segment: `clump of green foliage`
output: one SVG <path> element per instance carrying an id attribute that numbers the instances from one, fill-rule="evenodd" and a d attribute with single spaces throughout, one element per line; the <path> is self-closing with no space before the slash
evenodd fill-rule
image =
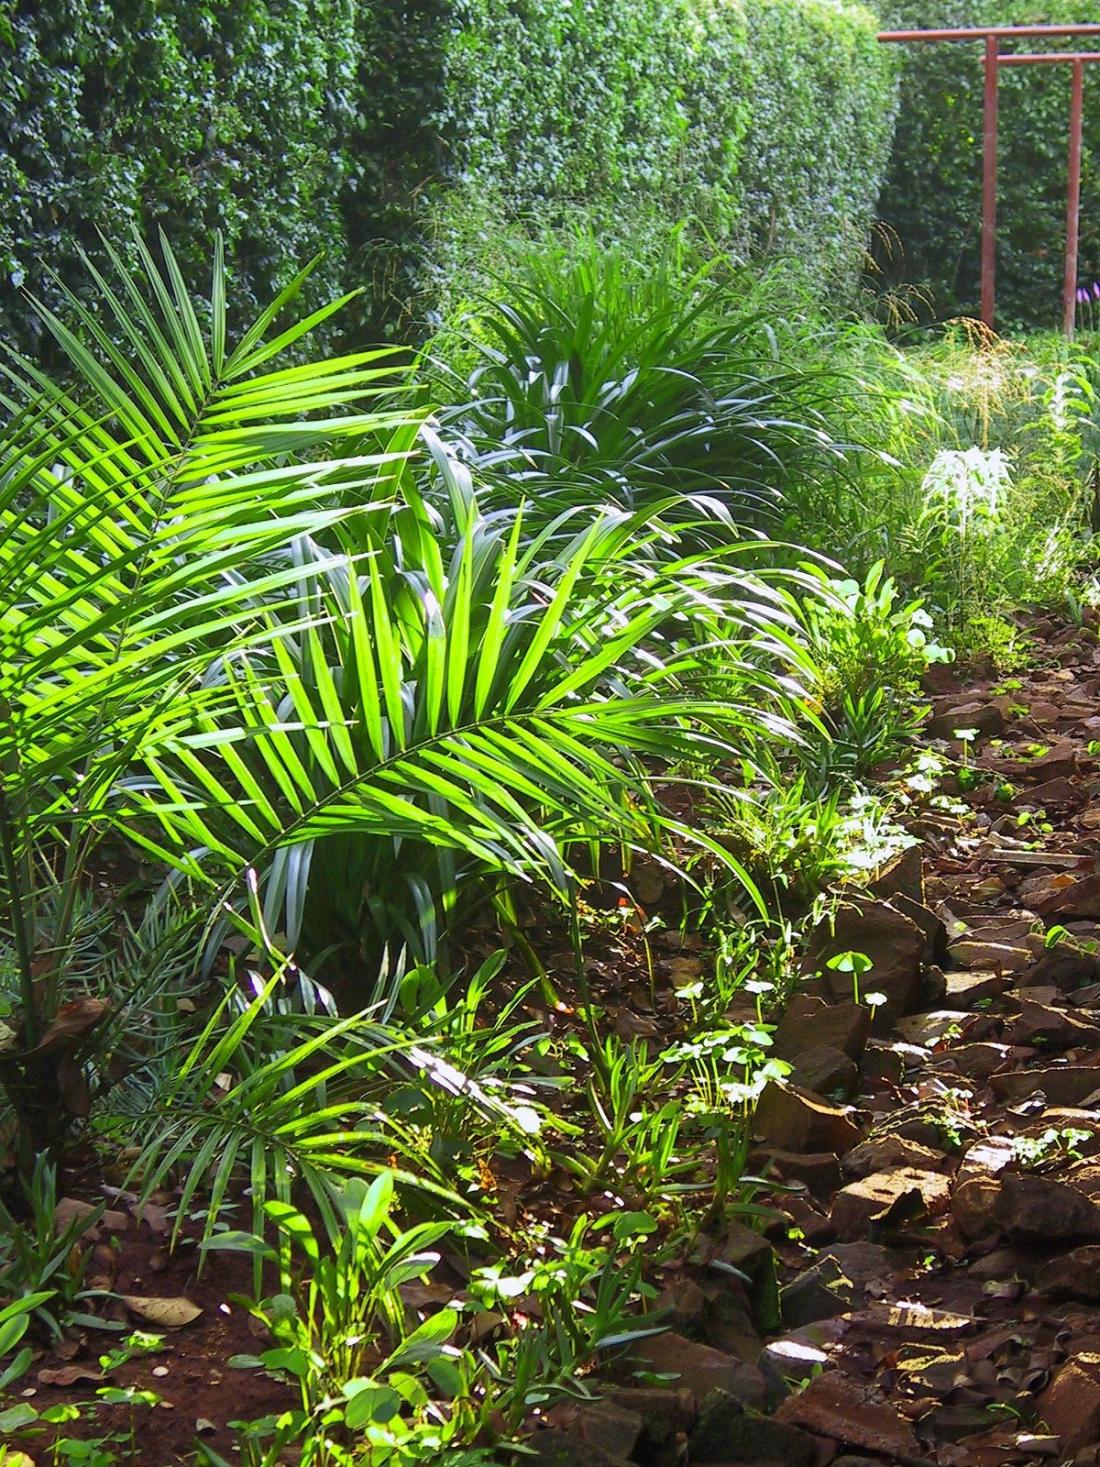
<path id="1" fill-rule="evenodd" d="M 988 335 L 978 323 L 956 323 L 914 349 L 901 350 L 877 327 L 853 323 L 834 328 L 823 322 L 819 342 L 846 364 L 849 391 L 836 397 L 836 433 L 861 447 L 846 456 L 842 471 L 787 490 L 785 533 L 842 562 L 859 578 L 882 560 L 902 588 L 923 598 L 942 636 L 965 658 L 990 650 L 1003 671 L 1024 648 L 1010 615 L 1021 606 L 1074 607 L 1094 557 L 1095 465 L 1098 446 L 1096 373 L 1087 349 L 1056 337 L 1013 342 Z M 806 319 L 792 314 L 778 329 L 782 341 L 804 339 Z"/>
<path id="2" fill-rule="evenodd" d="M 680 237 L 659 258 L 638 262 L 586 231 L 562 237 L 543 232 L 529 247 L 519 247 L 487 293 L 465 304 L 432 343 L 427 361 L 432 390 L 457 405 L 443 418 L 464 457 L 485 470 L 490 503 L 503 506 L 520 494 L 531 500 L 527 514 L 542 523 L 593 502 L 659 516 L 670 525 L 713 520 L 712 544 L 749 527 L 774 524 L 786 487 L 815 481 L 845 455 L 829 432 L 829 408 L 837 388 L 835 373 L 823 362 L 807 369 L 774 351 L 759 293 L 746 273 L 722 270 L 717 260 L 695 268 Z"/>
<path id="3" fill-rule="evenodd" d="M 450 332 L 426 381 L 464 384 L 457 406 L 425 394 L 392 351 L 326 352 L 312 339 L 342 304 L 302 314 L 308 271 L 241 327 L 219 241 L 206 293 L 196 298 L 167 242 L 156 257 L 139 240 L 104 273 L 85 260 L 96 298 L 73 292 L 42 318 L 67 366 L 57 376 L 11 352 L 2 365 L 9 416 L 0 439 L 0 1085 L 0 1134 L 30 1198 L 0 1254 L 0 1390 L 18 1382 L 50 1322 L 100 1317 L 83 1278 L 82 1227 L 59 1228 L 54 1165 L 71 1137 L 92 1135 L 140 1200 L 164 1189 L 173 1199 L 169 1244 L 245 1249 L 255 1262 L 250 1306 L 263 1338 L 239 1367 L 276 1372 L 297 1390 L 293 1410 L 240 1427 L 240 1460 L 269 1467 L 288 1449 L 315 1463 L 416 1462 L 427 1452 L 474 1467 L 548 1401 L 589 1394 L 596 1366 L 662 1327 L 652 1267 L 729 1225 L 773 1218 L 747 1169 L 756 1096 L 787 1068 L 772 1056 L 768 1004 L 794 982 L 797 924 L 836 879 L 854 879 L 901 839 L 869 781 L 876 764 L 905 750 L 921 675 L 940 653 L 917 595 L 874 560 L 853 577 L 764 531 L 867 484 L 927 471 L 888 458 L 899 439 L 849 436 L 863 364 L 829 365 L 813 320 L 781 319 L 736 271 L 669 264 L 647 284 L 619 252 L 549 250 Z M 766 1256 L 725 1283 L 761 1331 L 778 1323 L 774 1270 Z M 22 1400 L 0 1419 L 10 1432 L 93 1431 L 90 1415 L 49 1416 Z M 611 1010 L 601 972 L 633 963 L 635 1034 Z M 540 1215 L 526 1204 L 555 1176 L 593 1208 Z M 899 394 L 866 392 L 870 428 L 905 419 Z M 102 1467 L 132 1451 L 117 1432 L 94 1443 Z M 156 1398 L 104 1386 L 103 1403 L 135 1408 Z M 509 1210 L 510 1177 L 532 1185 Z"/>
<path id="4" fill-rule="evenodd" d="M 7 287 L 0 313 L 5 335 L 33 355 L 60 360 L 42 316 L 24 303 L 23 285 L 53 308 L 62 301 L 57 279 L 82 290 L 91 285 L 80 255 L 85 249 L 103 260 L 97 226 L 126 252 L 134 225 L 149 239 L 163 226 L 189 284 L 196 286 L 206 273 L 211 235 L 221 228 L 237 263 L 232 288 L 243 311 L 254 313 L 297 273 L 303 260 L 325 252 L 312 283 L 316 303 L 334 296 L 348 278 L 350 250 L 342 205 L 356 124 L 359 48 L 351 7 L 329 0 L 308 7 L 250 3 L 131 0 L 105 7 L 94 0 L 49 1 L 32 7 L 0 3 L 0 183 L 9 202 L 0 225 L 0 274 Z"/>

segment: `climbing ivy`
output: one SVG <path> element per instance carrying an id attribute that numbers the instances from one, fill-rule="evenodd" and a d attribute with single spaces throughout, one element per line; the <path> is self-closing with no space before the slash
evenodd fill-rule
<path id="1" fill-rule="evenodd" d="M 232 293 L 246 315 L 313 253 L 327 251 L 318 292 L 334 289 L 343 275 L 346 248 L 341 204 L 356 77 L 353 0 L 42 0 L 36 6 L 0 1 L 0 277 L 53 302 L 50 268 L 79 286 L 78 249 L 97 247 L 97 228 L 121 244 L 133 223 L 149 236 L 163 226 L 191 277 L 206 269 L 212 230 L 223 228 L 237 270 Z M 3 292 L 0 327 L 34 350 L 35 323 L 15 291 Z"/>
<path id="2" fill-rule="evenodd" d="M 164 227 L 192 284 L 200 281 L 214 227 L 222 228 L 236 273 L 233 295 L 245 314 L 273 292 L 302 260 L 325 252 L 313 285 L 318 296 L 361 283 L 367 288 L 355 331 L 392 329 L 435 247 L 425 225 L 441 198 L 494 197 L 508 214 L 554 206 L 581 208 L 598 227 L 619 226 L 643 208 L 670 221 L 689 215 L 736 253 L 781 247 L 823 274 L 851 254 L 876 194 L 893 112 L 892 59 L 874 44 L 875 18 L 848 0 L 405 0 L 38 0 L 0 0 L 0 275 L 11 287 L 0 302 L 0 328 L 32 353 L 48 350 L 18 287 L 52 304 L 57 298 L 50 271 L 81 288 L 80 249 L 97 253 L 99 229 L 119 244 L 133 226 L 148 238 Z"/>

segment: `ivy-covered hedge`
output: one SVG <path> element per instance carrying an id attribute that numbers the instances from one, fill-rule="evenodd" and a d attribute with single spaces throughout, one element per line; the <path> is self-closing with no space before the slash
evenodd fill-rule
<path id="1" fill-rule="evenodd" d="M 472 190 L 502 191 L 513 206 L 582 200 L 617 221 L 637 198 L 662 208 L 667 216 L 697 215 L 716 237 L 742 250 L 780 250 L 801 255 L 819 274 L 843 261 L 850 268 L 866 235 L 889 150 L 895 105 L 894 59 L 875 40 L 879 23 L 867 8 L 841 0 L 475 0 L 460 0 L 447 51 L 446 107 L 441 128 L 454 174 Z"/>
<path id="2" fill-rule="evenodd" d="M 352 0 L 37 0 L 0 0 L 0 278 L 51 297 L 46 266 L 77 280 L 76 249 L 95 246 L 97 226 L 121 245 L 132 220 L 149 235 L 162 225 L 191 273 L 207 272 L 213 228 L 223 227 L 236 268 L 235 292 L 246 310 L 321 248 L 327 253 L 320 289 L 335 288 L 345 275 L 346 239 L 342 207 L 348 143 L 354 121 L 357 45 Z M 0 325 L 26 344 L 32 324 L 15 290 L 0 294 Z"/>
<path id="3" fill-rule="evenodd" d="M 748 36 L 747 127 L 741 176 L 749 235 L 756 248 L 801 258 L 806 268 L 831 282 L 851 269 L 864 249 L 892 142 L 896 107 L 896 57 L 877 41 L 878 19 L 862 6 L 826 0 L 747 0 Z"/>
<path id="4" fill-rule="evenodd" d="M 732 247 L 795 250 L 812 270 L 850 261 L 876 195 L 893 116 L 892 57 L 874 43 L 875 17 L 845 0 L 245 0 L 0 0 L 0 276 L 50 299 L 49 267 L 79 282 L 78 250 L 96 247 L 96 226 L 119 242 L 132 222 L 147 235 L 163 226 L 192 278 L 202 278 L 215 225 L 225 230 L 243 309 L 272 292 L 299 262 L 324 249 L 317 293 L 364 282 L 391 315 L 424 262 L 425 203 L 448 197 L 494 198 L 508 213 L 579 205 L 599 224 L 620 225 L 643 208 L 672 220 L 690 214 Z M 0 301 L 0 327 L 34 349 L 33 325 L 15 289 Z"/>
<path id="5" fill-rule="evenodd" d="M 721 219 L 737 209 L 741 146 L 747 122 L 746 99 L 738 81 L 745 76 L 747 28 L 742 4 L 727 0 L 457 0 L 447 45 L 445 98 L 439 129 L 451 175 L 471 188 L 491 187 L 517 208 L 539 201 L 588 200 L 607 213 L 617 211 L 627 199 L 649 195 L 684 207 L 703 206 Z"/>
<path id="6" fill-rule="evenodd" d="M 889 275 L 930 286 L 935 315 L 976 314 L 979 308 L 983 67 L 981 43 L 897 45 L 903 60 L 900 109 L 896 144 L 879 212 L 897 233 L 904 254 L 886 262 Z M 997 309 L 999 326 L 1052 326 L 1059 323 L 1063 265 L 1070 67 L 1063 65 L 1000 68 Z M 889 24 L 897 28 L 1094 22 L 1100 17 L 1095 0 L 897 0 L 883 7 Z M 1100 275 L 1100 77 L 1092 66 L 1086 69 L 1085 142 L 1082 203 L 1080 277 L 1090 282 Z M 1072 42 L 1043 43 L 1043 49 L 1072 48 Z"/>

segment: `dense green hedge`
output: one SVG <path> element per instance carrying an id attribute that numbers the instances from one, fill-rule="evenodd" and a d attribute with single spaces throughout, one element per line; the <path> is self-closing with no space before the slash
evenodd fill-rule
<path id="1" fill-rule="evenodd" d="M 737 81 L 745 74 L 746 27 L 742 4 L 726 0 L 473 0 L 457 0 L 446 54 L 447 82 L 440 128 L 452 174 L 472 188 L 492 187 L 518 207 L 540 200 L 587 200 L 609 213 L 620 209 L 626 199 L 650 194 L 686 206 L 704 204 L 721 218 L 737 207 L 740 148 L 746 125 L 745 100 Z"/>
<path id="2" fill-rule="evenodd" d="M 334 288 L 345 274 L 345 237 L 342 207 L 346 149 L 353 125 L 357 51 L 352 0 L 41 0 L 37 5 L 0 0 L 0 274 L 14 287 L 24 282 L 49 298 L 47 264 L 72 281 L 78 245 L 94 245 L 96 225 L 120 242 L 132 220 L 149 233 L 162 224 L 190 272 L 207 271 L 212 228 L 223 227 L 237 268 L 236 294 L 246 308 L 321 248 L 328 254 L 320 289 Z M 27 318 L 15 292 L 4 292 L 1 324 L 26 341 Z"/>
<path id="3" fill-rule="evenodd" d="M 753 242 L 761 248 L 802 258 L 808 269 L 833 279 L 851 266 L 865 246 L 892 140 L 896 101 L 896 57 L 877 41 L 878 19 L 863 7 L 826 0 L 748 0 L 748 123 L 742 171 L 747 221 Z"/>
<path id="4" fill-rule="evenodd" d="M 936 315 L 977 312 L 979 300 L 982 82 L 981 45 L 964 44 L 897 46 L 905 54 L 897 140 L 881 208 L 882 218 L 897 231 L 905 255 L 888 263 L 892 276 L 930 285 Z M 1053 325 L 1059 322 L 1064 243 L 1069 95 L 1069 66 L 1002 68 L 998 195 L 998 325 Z M 884 8 L 890 24 L 905 28 L 957 25 L 1096 22 L 1100 15 L 1093 0 L 896 0 Z M 1100 74 L 1086 69 L 1086 141 L 1082 203 L 1081 279 L 1100 278 Z"/>
<path id="5" fill-rule="evenodd" d="M 363 281 L 391 315 L 425 261 L 416 244 L 441 197 L 494 199 L 509 213 L 580 205 L 600 224 L 622 225 L 640 211 L 699 218 L 718 241 L 797 252 L 814 271 L 849 262 L 876 193 L 893 114 L 892 58 L 874 44 L 875 18 L 848 0 L 334 0 L 40 0 L 0 0 L 0 273 L 50 298 L 47 266 L 78 282 L 77 249 L 95 246 L 95 226 L 121 240 L 129 223 L 168 230 L 189 274 L 199 279 L 215 224 L 226 232 L 243 309 L 270 293 L 299 261 L 325 249 L 317 292 Z M 0 307 L 0 324 L 26 343 L 28 318 L 14 290 Z"/>
<path id="6" fill-rule="evenodd" d="M 740 250 L 778 250 L 800 256 L 819 274 L 852 262 L 865 238 L 889 149 L 895 104 L 895 60 L 876 42 L 877 20 L 866 8 L 840 0 L 586 0 L 461 0 L 447 53 L 447 107 L 441 129 L 456 173 L 471 190 L 503 191 L 512 206 L 582 200 L 614 220 L 637 198 L 656 205 L 673 218 L 693 213 L 721 240 Z"/>

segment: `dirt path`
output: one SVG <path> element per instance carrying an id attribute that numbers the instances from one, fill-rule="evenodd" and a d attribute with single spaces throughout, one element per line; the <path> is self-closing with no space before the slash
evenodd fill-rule
<path id="1" fill-rule="evenodd" d="M 871 1467 L 884 1462 L 986 1467 L 1029 1462 L 1100 1464 L 1100 650 L 1094 630 L 1038 624 L 1039 669 L 1007 682 L 972 682 L 936 698 L 929 743 L 958 758 L 955 729 L 977 729 L 957 798 L 969 808 L 922 818 L 922 845 L 882 878 L 871 899 L 846 906 L 807 961 L 821 973 L 791 1005 L 776 1034 L 777 1051 L 795 1066 L 790 1085 L 768 1087 L 758 1111 L 756 1164 L 796 1189 L 763 1197 L 785 1214 L 764 1239 L 735 1223 L 724 1239 L 670 1272 L 661 1302 L 671 1308 L 672 1333 L 653 1340 L 646 1356 L 650 1377 L 636 1373 L 599 1406 L 559 1409 L 559 1429 L 535 1438 L 543 1461 L 593 1464 L 775 1463 L 790 1467 Z M 824 960 L 842 951 L 864 952 L 875 964 L 860 980 L 886 1000 L 874 1012 L 851 1001 L 852 974 L 828 969 Z M 652 1390 L 675 1374 L 674 1390 Z"/>

